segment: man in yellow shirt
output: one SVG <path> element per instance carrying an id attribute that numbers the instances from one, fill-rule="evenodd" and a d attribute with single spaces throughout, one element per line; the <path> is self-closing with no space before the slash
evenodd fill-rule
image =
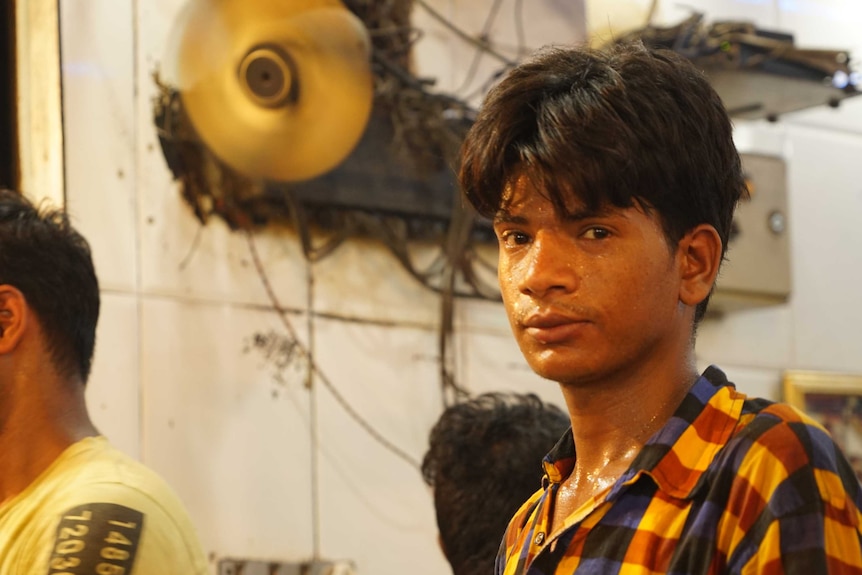
<path id="1" fill-rule="evenodd" d="M 100 302 L 98 285 L 87 241 L 73 229 L 63 212 L 41 211 L 17 193 L 0 189 L 0 471 L 0 574 L 197 575 L 207 574 L 207 564 L 194 529 L 180 501 L 154 472 L 112 447 L 91 423 L 85 401 L 85 386 L 91 367 Z"/>

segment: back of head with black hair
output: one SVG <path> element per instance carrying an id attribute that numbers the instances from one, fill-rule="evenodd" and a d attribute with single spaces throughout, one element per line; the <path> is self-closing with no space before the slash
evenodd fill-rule
<path id="1" fill-rule="evenodd" d="M 455 575 L 483 575 L 492 572 L 495 558 L 508 522 L 523 503 L 540 487 L 543 474 L 541 461 L 570 426 L 568 416 L 556 406 L 544 403 L 535 395 L 487 393 L 447 408 L 430 432 L 429 448 L 422 461 L 422 472 L 426 483 L 432 487 L 438 528 L 445 553 Z"/>
<path id="2" fill-rule="evenodd" d="M 23 196 L 8 190 L 0 190 L 0 284 L 11 285 L 23 294 L 30 309 L 36 314 L 56 369 L 61 376 L 78 378 L 85 383 L 90 372 L 95 343 L 95 334 L 100 305 L 99 289 L 88 243 L 71 225 L 66 214 L 58 210 L 40 210 Z"/>
<path id="3" fill-rule="evenodd" d="M 480 213 L 492 218 L 503 203 L 506 186 L 522 173 L 547 195 L 561 214 L 571 213 L 573 197 L 592 209 L 608 204 L 620 207 L 639 206 L 658 213 L 669 245 L 673 248 L 687 231 L 702 223 L 713 225 L 722 240 L 722 256 L 726 253 L 735 206 L 747 193 L 739 157 L 733 141 L 731 122 L 720 99 L 707 80 L 688 60 L 669 50 L 649 49 L 639 43 L 621 43 L 602 51 L 583 47 L 548 47 L 511 71 L 487 96 L 475 122 L 463 143 L 459 179 L 465 196 Z M 695 324 L 703 317 L 709 297 L 696 308 Z"/>

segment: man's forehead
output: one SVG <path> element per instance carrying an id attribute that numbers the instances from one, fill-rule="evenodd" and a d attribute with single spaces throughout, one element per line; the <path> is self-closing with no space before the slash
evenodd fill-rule
<path id="1" fill-rule="evenodd" d="M 628 205 L 618 205 L 606 198 L 600 199 L 593 204 L 577 192 L 571 184 L 546 180 L 527 173 L 521 173 L 516 177 L 510 178 L 501 195 L 500 205 L 495 216 L 495 221 L 522 221 L 546 210 L 552 210 L 555 216 L 563 220 L 581 220 L 592 217 L 603 217 L 615 214 L 624 214 L 633 209 L 652 218 L 659 217 L 648 204 L 633 196 Z"/>
<path id="2" fill-rule="evenodd" d="M 563 208 L 564 212 L 571 213 L 580 212 L 587 208 L 585 200 L 575 191 L 573 186 L 564 182 L 550 181 L 538 174 L 524 170 L 520 170 L 507 180 L 501 195 L 499 210 L 508 211 L 522 205 L 529 200 L 542 199 L 554 205 L 556 209 Z"/>

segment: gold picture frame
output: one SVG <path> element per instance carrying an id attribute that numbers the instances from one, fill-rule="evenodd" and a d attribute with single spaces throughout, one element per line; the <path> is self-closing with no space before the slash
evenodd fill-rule
<path id="1" fill-rule="evenodd" d="M 862 481 L 862 374 L 858 375 L 842 373 L 794 370 L 785 372 L 782 381 L 784 401 L 803 411 L 824 426 L 841 449 L 856 472 L 857 477 Z"/>

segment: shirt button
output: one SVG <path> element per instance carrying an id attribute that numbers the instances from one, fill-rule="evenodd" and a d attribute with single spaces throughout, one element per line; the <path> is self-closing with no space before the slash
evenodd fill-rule
<path id="1" fill-rule="evenodd" d="M 535 537 L 534 541 L 535 545 L 542 545 L 545 539 L 545 533 L 543 532 L 539 532 Z"/>

